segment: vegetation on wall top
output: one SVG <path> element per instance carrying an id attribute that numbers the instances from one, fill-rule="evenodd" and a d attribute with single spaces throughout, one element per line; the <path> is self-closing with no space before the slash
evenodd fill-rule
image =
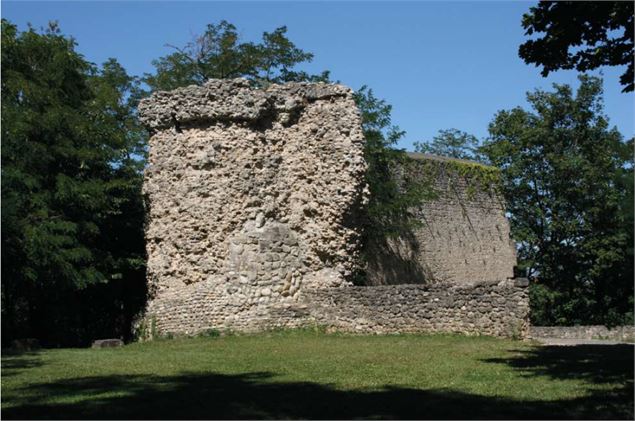
<path id="1" fill-rule="evenodd" d="M 478 192 L 482 192 L 491 195 L 500 193 L 501 181 L 502 181 L 500 169 L 477 162 L 443 157 L 410 155 L 413 162 L 409 169 L 417 176 L 411 182 L 421 183 L 432 188 L 434 193 L 431 199 L 438 197 L 442 193 L 438 188 L 434 188 L 435 180 L 439 177 L 446 177 L 451 186 L 465 185 L 465 190 L 467 194 L 467 198 L 471 200 L 475 198 Z"/>

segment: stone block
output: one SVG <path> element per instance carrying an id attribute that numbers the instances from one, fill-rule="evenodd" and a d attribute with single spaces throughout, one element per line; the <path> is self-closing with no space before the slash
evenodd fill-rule
<path id="1" fill-rule="evenodd" d="M 91 348 L 92 347 L 94 349 L 105 348 L 120 347 L 124 345 L 123 341 L 120 339 L 102 339 L 93 341 Z"/>

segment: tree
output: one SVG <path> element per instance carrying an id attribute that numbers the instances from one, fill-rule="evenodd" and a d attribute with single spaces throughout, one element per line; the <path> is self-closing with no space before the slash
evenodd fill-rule
<path id="1" fill-rule="evenodd" d="M 356 103 L 361 112 L 363 132 L 366 140 L 364 154 L 368 167 L 366 179 L 370 192 L 370 199 L 365 211 L 364 226 L 365 244 L 381 237 L 399 235 L 416 224 L 410 213 L 411 209 L 420 203 L 430 192 L 425 186 L 399 179 L 395 172 L 403 168 L 407 163 L 408 158 L 404 150 L 393 147 L 405 133 L 392 124 L 391 117 L 392 107 L 383 100 L 377 98 L 371 89 L 364 86 L 354 94 Z"/>
<path id="2" fill-rule="evenodd" d="M 535 324 L 620 323 L 632 321 L 633 273 L 632 236 L 632 216 L 627 218 L 626 199 L 633 196 L 632 185 L 625 181 L 632 176 L 632 146 L 625 143 L 616 128 L 610 129 L 602 107 L 602 80 L 580 75 L 581 84 L 575 96 L 568 85 L 554 85 L 554 92 L 536 91 L 526 95 L 535 112 L 517 108 L 497 113 L 489 128 L 490 137 L 481 150 L 493 164 L 502 170 L 503 190 L 511 217 L 512 235 L 519 245 L 518 257 L 521 265 L 533 280 L 531 292 L 532 320 Z"/>
<path id="3" fill-rule="evenodd" d="M 438 135 L 433 138 L 431 142 L 414 142 L 415 152 L 432 154 L 454 158 L 478 161 L 483 160 L 478 151 L 479 143 L 478 139 L 474 136 L 465 132 L 455 129 L 449 129 L 447 130 L 440 130 Z"/>
<path id="4" fill-rule="evenodd" d="M 546 76 L 552 71 L 560 69 L 576 69 L 583 72 L 607 65 L 611 66 L 626 65 L 627 69 L 620 79 L 624 92 L 632 92 L 634 88 L 634 3 L 630 1 L 609 1 L 605 2 L 589 1 L 578 2 L 572 1 L 542 1 L 523 16 L 522 25 L 527 36 L 536 33 L 544 33 L 544 37 L 527 41 L 519 47 L 519 55 L 527 63 L 543 66 L 542 75 Z"/>
<path id="5" fill-rule="evenodd" d="M 98 301 L 84 302 L 85 297 L 115 294 L 109 286 L 124 282 L 119 288 L 137 288 L 144 275 L 143 208 L 140 192 L 144 136 L 134 117 L 134 103 L 138 84 L 116 61 L 110 60 L 100 69 L 84 60 L 75 50 L 74 40 L 63 37 L 55 23 L 42 33 L 30 28 L 22 33 L 10 22 L 2 20 L 2 307 L 3 341 L 18 335 L 37 337 L 47 344 L 78 344 L 91 340 L 90 334 L 124 334 L 122 325 L 113 319 L 123 317 L 120 306 L 132 304 L 120 295 L 117 302 Z"/>
<path id="6" fill-rule="evenodd" d="M 313 55 L 298 48 L 286 37 L 287 28 L 285 26 L 277 28 L 272 32 L 263 32 L 262 43 L 240 42 L 235 26 L 223 20 L 218 24 L 208 24 L 205 32 L 183 47 L 167 45 L 177 51 L 153 61 L 156 71 L 155 75 L 145 74 L 144 81 L 154 90 L 169 90 L 189 85 L 199 85 L 211 78 L 226 79 L 245 77 L 257 83 L 277 83 L 293 81 L 328 81 L 328 71 L 318 75 L 310 75 L 302 71 L 294 70 L 295 65 L 313 60 Z"/>

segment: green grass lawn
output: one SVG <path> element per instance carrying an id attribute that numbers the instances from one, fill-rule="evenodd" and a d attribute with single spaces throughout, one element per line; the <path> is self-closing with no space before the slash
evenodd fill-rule
<path id="1" fill-rule="evenodd" d="M 556 418 L 604 418 L 633 419 L 633 347 L 629 345 L 610 346 L 540 347 L 522 342 L 484 337 L 403 335 L 385 336 L 330 335 L 305 331 L 290 331 L 258 335 L 165 340 L 133 344 L 113 349 L 61 349 L 15 354 L 2 351 L 2 418 L 148 418 L 152 419 L 251 418 L 407 418 L 411 419 L 444 418 Z"/>

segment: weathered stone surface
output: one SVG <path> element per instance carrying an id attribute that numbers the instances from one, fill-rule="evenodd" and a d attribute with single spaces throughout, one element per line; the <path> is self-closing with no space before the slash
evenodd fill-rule
<path id="1" fill-rule="evenodd" d="M 124 345 L 123 341 L 119 339 L 101 339 L 99 340 L 95 340 L 92 344 L 92 348 L 96 349 L 100 348 L 104 348 L 119 347 Z"/>
<path id="2" fill-rule="evenodd" d="M 279 122 L 287 125 L 306 109 L 307 105 L 320 101 L 325 104 L 334 100 L 351 98 L 351 90 L 343 85 L 292 83 L 281 85 L 272 85 L 266 89 L 254 89 L 246 79 L 223 80 L 211 79 L 203 86 L 191 86 L 168 92 L 157 92 L 148 100 L 142 101 L 139 107 L 140 121 L 150 129 L 164 129 L 174 127 L 175 123 L 212 123 L 221 121 L 244 122 L 267 122 L 273 117 Z M 345 127 L 356 121 L 347 121 L 347 115 L 342 115 L 340 121 L 329 121 L 342 124 L 346 130 L 352 127 Z"/>
<path id="3" fill-rule="evenodd" d="M 526 288 L 515 287 L 512 282 L 504 281 L 497 283 L 487 282 L 473 283 L 465 285 L 444 282 L 425 285 L 392 285 L 368 287 L 353 287 L 334 290 L 312 290 L 307 293 L 306 300 L 311 303 L 313 316 L 318 324 L 327 326 L 339 331 L 370 333 L 454 332 L 468 334 L 483 334 L 510 337 L 524 337 L 528 327 L 527 319 L 529 308 Z M 500 304 L 488 303 L 482 297 L 491 297 L 500 299 Z"/>
<path id="4" fill-rule="evenodd" d="M 153 311 L 156 333 L 195 334 L 211 327 L 241 331 L 255 331 L 279 327 L 284 328 L 320 325 L 336 331 L 379 334 L 388 333 L 419 333 L 452 332 L 468 334 L 483 334 L 506 337 L 525 337 L 528 327 L 528 295 L 527 288 L 515 286 L 513 280 L 496 283 L 486 282 L 466 284 L 447 283 L 443 282 L 426 285 L 347 286 L 338 288 L 304 288 L 295 300 L 284 303 L 269 301 L 267 306 L 259 306 L 259 311 L 242 312 L 250 306 L 237 300 L 233 307 L 227 304 L 227 297 L 213 295 L 213 285 L 200 284 L 183 296 L 161 297 L 155 304 Z M 240 310 L 233 314 L 229 313 L 233 309 Z"/>
<path id="5" fill-rule="evenodd" d="M 149 220 L 146 232 L 148 257 L 148 276 L 152 299 L 147 310 L 165 317 L 164 304 L 174 298 L 179 302 L 193 300 L 203 294 L 209 308 L 206 313 L 216 325 L 230 324 L 233 319 L 253 320 L 258 327 L 271 306 L 298 300 L 299 293 L 306 283 L 315 287 L 345 285 L 359 266 L 359 230 L 354 224 L 356 214 L 365 201 L 363 138 L 360 116 L 349 88 L 339 85 L 293 83 L 261 89 L 251 88 L 245 79 L 212 80 L 202 86 L 157 93 L 140 104 L 140 118 L 153 132 L 150 141 L 149 164 L 145 174 L 144 190 L 149 203 Z M 183 302 L 181 307 L 171 307 L 176 318 L 188 306 Z"/>

